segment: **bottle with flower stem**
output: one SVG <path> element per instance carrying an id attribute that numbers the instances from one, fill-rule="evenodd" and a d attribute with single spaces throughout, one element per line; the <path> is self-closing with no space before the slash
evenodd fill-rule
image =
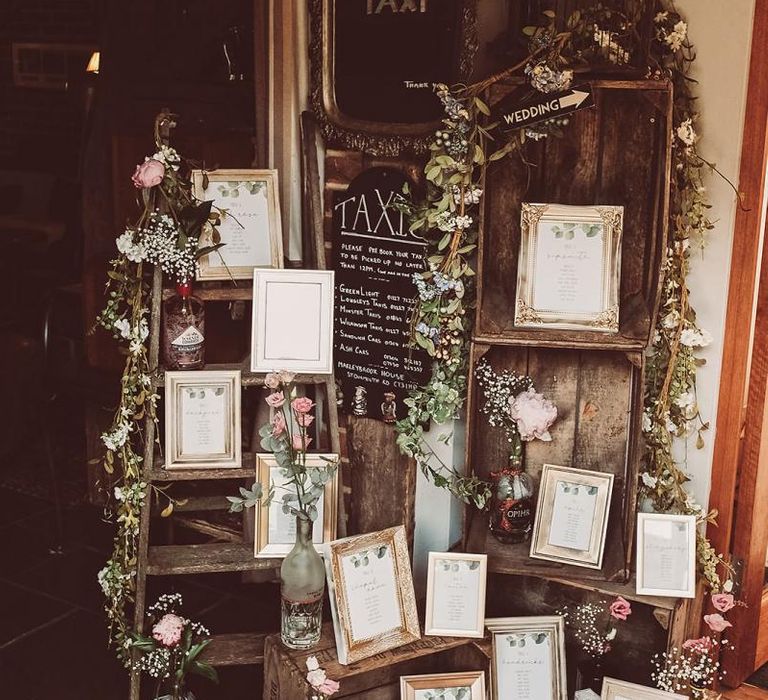
<path id="1" fill-rule="evenodd" d="M 205 325 L 204 304 L 191 293 L 191 282 L 177 283 L 175 295 L 163 303 L 163 348 L 166 369 L 175 370 L 191 370 L 201 368 L 204 364 L 205 339 L 204 330 Z"/>
<path id="2" fill-rule="evenodd" d="M 491 509 L 489 526 L 492 533 L 500 542 L 507 544 L 520 543 L 528 540 L 531 536 L 534 513 L 534 481 L 524 470 L 522 442 L 519 435 L 511 441 L 512 447 L 507 467 L 491 474 L 493 480 Z"/>

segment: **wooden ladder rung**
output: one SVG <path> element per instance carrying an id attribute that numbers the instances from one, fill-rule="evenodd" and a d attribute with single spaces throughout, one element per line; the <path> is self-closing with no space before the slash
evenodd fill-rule
<path id="1" fill-rule="evenodd" d="M 227 634 L 213 635 L 212 640 L 200 656 L 200 660 L 217 667 L 256 664 L 263 664 L 264 658 L 264 641 L 266 635 L 262 634 L 238 633 L 240 634 Z"/>
<path id="2" fill-rule="evenodd" d="M 283 559 L 254 559 L 253 545 L 234 543 L 210 543 L 207 544 L 150 546 L 148 550 L 147 575 L 171 575 L 255 571 L 279 568 Z"/>
<path id="3" fill-rule="evenodd" d="M 241 370 L 241 385 L 245 387 L 254 386 L 263 386 L 267 375 L 263 373 L 254 373 L 250 371 L 250 363 L 248 361 L 239 363 L 207 364 L 203 367 L 203 371 L 230 370 Z M 293 383 L 306 385 L 311 384 L 320 385 L 326 383 L 332 379 L 332 375 L 326 374 L 296 374 Z M 164 386 L 164 375 L 161 374 L 153 378 L 153 385 L 159 387 Z"/>
<path id="4" fill-rule="evenodd" d="M 248 286 L 238 287 L 217 288 L 199 287 L 193 288 L 193 295 L 202 301 L 248 301 L 252 300 L 252 285 L 244 282 Z M 163 288 L 163 299 L 169 299 L 175 295 L 175 291 L 169 288 Z"/>

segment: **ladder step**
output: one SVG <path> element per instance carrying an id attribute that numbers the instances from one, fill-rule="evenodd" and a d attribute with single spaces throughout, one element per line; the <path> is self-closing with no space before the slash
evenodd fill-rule
<path id="1" fill-rule="evenodd" d="M 161 460 L 155 460 L 155 465 L 149 472 L 149 478 L 151 482 L 164 481 L 216 480 L 255 478 L 255 455 L 251 452 L 243 452 L 242 457 L 242 466 L 238 468 L 228 468 L 205 467 L 190 469 L 165 469 Z"/>
<path id="2" fill-rule="evenodd" d="M 245 279 L 242 287 L 194 287 L 193 295 L 203 301 L 248 301 L 252 300 L 252 285 Z M 173 289 L 165 288 L 163 291 L 163 299 L 168 299 L 176 295 Z"/>
<path id="3" fill-rule="evenodd" d="M 206 544 L 150 546 L 148 552 L 147 575 L 171 575 L 254 571 L 277 568 L 282 564 L 282 559 L 256 559 L 253 554 L 253 545 L 236 543 L 210 543 Z"/>
<path id="4" fill-rule="evenodd" d="M 241 382 L 242 386 L 263 386 L 267 374 L 261 373 L 252 373 L 250 370 L 250 363 L 247 359 L 245 362 L 235 363 L 211 364 L 207 364 L 203 367 L 203 371 L 229 370 L 241 370 Z M 328 374 L 295 374 L 294 384 L 323 384 L 332 379 L 332 375 Z M 153 386 L 164 386 L 164 375 L 161 374 L 153 379 Z"/>
<path id="5" fill-rule="evenodd" d="M 266 634 L 229 634 L 213 635 L 212 640 L 200 656 L 200 660 L 217 667 L 241 665 L 263 664 L 264 658 L 264 642 Z"/>

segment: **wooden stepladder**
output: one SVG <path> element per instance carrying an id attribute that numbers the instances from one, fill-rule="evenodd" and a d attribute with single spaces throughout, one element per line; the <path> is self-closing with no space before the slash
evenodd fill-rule
<path id="1" fill-rule="evenodd" d="M 187 545 L 150 545 L 152 487 L 148 488 L 140 520 L 134 613 L 134 624 L 137 631 L 143 630 L 146 607 L 147 577 L 235 572 L 262 572 L 269 581 L 277 578 L 282 558 L 254 558 L 253 543 L 243 536 L 229 534 L 223 538 L 215 525 L 194 527 L 197 531 L 210 534 L 211 542 Z M 220 497 L 201 497 L 196 500 L 200 510 L 213 509 L 201 502 L 218 502 L 223 510 L 228 505 L 224 496 L 233 494 L 232 480 L 253 481 L 256 477 L 256 452 L 245 452 L 239 468 L 165 469 L 156 447 L 155 422 L 147 417 L 144 435 L 143 478 L 148 485 L 174 482 L 221 481 L 224 490 Z M 203 653 L 203 660 L 216 667 L 257 664 L 263 664 L 265 634 L 251 633 L 214 635 L 211 643 Z M 295 377 L 295 383 L 314 388 L 317 405 L 323 405 L 326 412 L 323 420 L 316 421 L 315 445 L 322 445 L 322 429 L 320 424 L 324 422 L 331 453 L 341 454 L 335 380 L 333 374 L 300 374 Z M 164 380 L 160 357 L 161 309 L 163 297 L 172 294 L 171 290 L 164 290 L 162 271 L 156 266 L 152 283 L 149 357 L 150 367 L 158 368 L 153 375 L 154 386 L 162 393 Z M 208 283 L 197 288 L 194 295 L 205 303 L 252 301 L 252 287 L 232 287 L 217 283 Z M 239 363 L 206 365 L 205 370 L 241 370 L 241 383 L 244 388 L 264 386 L 265 375 L 252 373 L 247 356 Z M 338 489 L 338 536 L 346 534 L 346 519 L 343 487 Z M 130 700 L 140 700 L 141 674 L 132 670 L 130 680 Z M 165 122 L 159 117 L 161 139 L 167 143 L 171 115 Z M 323 270 L 325 258 L 322 250 L 313 251 L 317 267 Z M 183 509 L 196 510 L 194 498 Z"/>

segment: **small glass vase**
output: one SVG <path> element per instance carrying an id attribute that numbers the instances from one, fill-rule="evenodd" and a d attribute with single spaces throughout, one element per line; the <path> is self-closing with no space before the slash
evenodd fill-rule
<path id="1" fill-rule="evenodd" d="M 602 659 L 588 658 L 581 662 L 577 666 L 577 674 L 576 685 L 578 690 L 590 689 L 598 695 L 601 695 L 603 682 L 605 671 L 602 663 Z"/>
<path id="2" fill-rule="evenodd" d="M 316 550 L 312 540 L 313 522 L 307 519 L 296 517 L 296 543 L 281 565 L 281 639 L 286 648 L 302 650 L 310 649 L 319 642 L 321 634 L 323 598 L 325 583 L 325 568 L 323 560 Z"/>

